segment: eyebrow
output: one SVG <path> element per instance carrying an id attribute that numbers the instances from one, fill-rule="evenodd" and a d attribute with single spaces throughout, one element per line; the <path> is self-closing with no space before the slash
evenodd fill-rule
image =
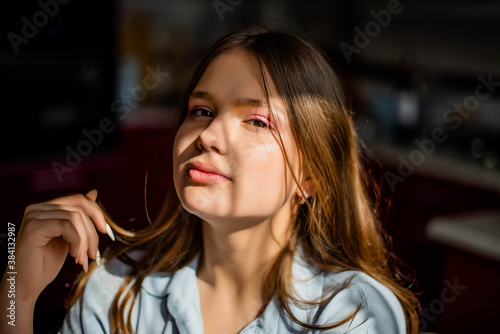
<path id="1" fill-rule="evenodd" d="M 193 91 L 190 95 L 190 97 L 196 98 L 213 101 L 214 99 L 212 95 L 207 92 L 201 91 Z"/>
<path id="2" fill-rule="evenodd" d="M 247 106 L 259 108 L 267 108 L 268 104 L 263 101 L 258 99 L 248 98 L 239 98 L 234 101 L 234 105 L 237 106 Z M 213 102 L 215 102 L 215 98 L 209 93 L 204 91 L 193 91 L 190 96 L 190 97 L 195 98 L 206 100 Z"/>
<path id="3" fill-rule="evenodd" d="M 259 108 L 267 108 L 267 103 L 257 99 L 245 98 L 239 98 L 235 101 L 235 105 L 238 106 L 247 106 Z"/>

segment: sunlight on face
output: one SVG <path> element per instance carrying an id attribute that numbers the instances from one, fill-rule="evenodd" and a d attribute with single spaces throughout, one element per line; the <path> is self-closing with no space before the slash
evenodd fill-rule
<path id="1" fill-rule="evenodd" d="M 286 216 L 285 212 L 290 212 L 291 199 L 296 187 L 286 164 L 283 152 L 279 143 L 277 129 L 281 134 L 287 152 L 295 172 L 298 173 L 298 152 L 281 99 L 271 96 L 270 101 L 274 117 L 270 115 L 257 62 L 244 51 L 234 51 L 217 56 L 206 70 L 189 98 L 187 116 L 176 134 L 173 156 L 173 165 L 174 185 L 183 207 L 188 211 L 208 222 L 232 222 L 244 220 L 250 223 L 255 223 L 278 215 Z"/>

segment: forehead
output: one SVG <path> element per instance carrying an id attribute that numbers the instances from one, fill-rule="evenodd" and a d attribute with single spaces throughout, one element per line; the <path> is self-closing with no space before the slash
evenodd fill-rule
<path id="1" fill-rule="evenodd" d="M 257 62 L 248 52 L 241 50 L 236 50 L 225 52 L 215 57 L 208 65 L 198 82 L 194 91 L 201 91 L 217 93 L 223 97 L 236 96 L 250 98 L 258 100 L 265 100 L 264 88 L 259 67 Z"/>

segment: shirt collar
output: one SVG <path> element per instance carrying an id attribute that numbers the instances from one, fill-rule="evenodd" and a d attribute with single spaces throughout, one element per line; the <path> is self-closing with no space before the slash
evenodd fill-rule
<path id="1" fill-rule="evenodd" d="M 193 275 L 195 284 L 196 282 L 196 272 L 200 258 L 200 253 L 198 253 L 191 261 L 188 265 L 180 269 L 174 273 L 153 273 L 144 278 L 142 285 L 142 289 L 144 290 L 149 294 L 155 297 L 162 298 L 170 294 L 175 294 L 180 288 L 184 289 L 188 285 L 185 279 L 191 279 Z M 188 281 L 191 283 L 192 279 Z"/>
<path id="2" fill-rule="evenodd" d="M 308 260 L 302 245 L 299 244 L 295 253 L 292 266 L 292 289 L 290 293 L 299 300 L 305 300 L 310 301 L 319 300 L 323 293 L 324 280 L 324 276 L 320 274 L 322 270 Z M 293 321 L 280 307 L 276 295 L 266 309 L 263 315 L 264 333 L 273 333 L 277 332 L 277 321 L 271 319 L 280 317 L 288 332 L 300 332 L 304 329 Z M 297 305 L 290 301 L 289 307 L 292 314 L 298 319 L 303 322 L 312 323 L 314 320 L 314 316 L 319 306 L 313 306 Z"/>
<path id="3" fill-rule="evenodd" d="M 196 272 L 201 255 L 199 252 L 189 264 L 172 274 L 153 273 L 144 279 L 142 287 L 148 294 L 160 298 L 167 297 L 167 306 L 170 313 L 175 319 L 181 333 L 199 333 L 203 332 L 200 302 Z M 301 300 L 317 300 L 322 296 L 324 279 L 319 268 L 308 261 L 303 249 L 300 245 L 295 253 L 292 268 L 292 283 L 293 289 L 292 293 Z M 297 324 L 281 312 L 277 298 L 274 296 L 261 316 L 250 323 L 245 329 L 256 326 L 262 328 L 264 333 L 276 333 L 279 318 L 290 328 L 296 328 Z M 317 306 L 303 306 L 290 303 L 290 309 L 295 317 L 304 322 L 312 322 Z"/>
<path id="4" fill-rule="evenodd" d="M 170 313 L 175 319 L 180 333 L 203 333 L 203 328 L 200 301 L 196 272 L 201 254 L 199 252 L 189 264 L 173 274 L 170 281 L 165 290 L 165 295 L 167 295 L 167 306 Z"/>

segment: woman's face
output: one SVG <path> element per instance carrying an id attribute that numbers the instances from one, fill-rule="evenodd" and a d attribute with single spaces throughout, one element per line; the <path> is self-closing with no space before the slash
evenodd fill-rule
<path id="1" fill-rule="evenodd" d="M 267 105 L 259 68 L 255 60 L 243 51 L 233 51 L 217 56 L 209 65 L 190 96 L 187 114 L 175 137 L 173 156 L 173 172 L 175 189 L 184 208 L 189 212 L 208 222 L 227 221 L 231 222 L 242 221 L 255 223 L 274 216 L 290 220 L 292 197 L 296 190 L 296 186 L 288 169 L 277 134 L 279 130 L 296 175 L 299 175 L 299 162 L 297 149 L 282 102 L 276 97 L 269 97 L 274 117 L 271 116 Z"/>

